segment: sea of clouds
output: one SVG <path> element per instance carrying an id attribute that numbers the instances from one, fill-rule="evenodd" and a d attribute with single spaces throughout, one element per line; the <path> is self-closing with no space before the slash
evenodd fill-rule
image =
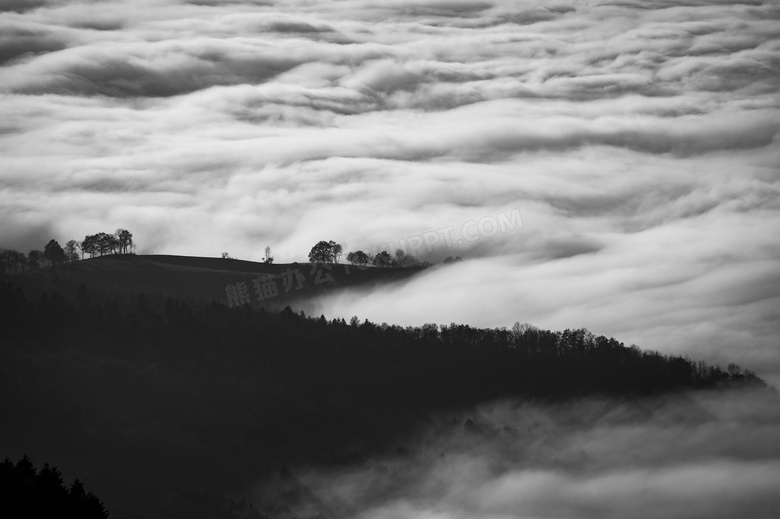
<path id="1" fill-rule="evenodd" d="M 483 326 L 510 326 L 516 319 L 549 328 L 584 328 L 645 347 L 723 362 L 732 360 L 780 383 L 780 96 L 780 6 L 774 1 L 437 0 L 248 1 L 184 0 L 84 1 L 0 0 L 0 246 L 27 249 L 120 227 L 131 229 L 141 252 L 261 259 L 265 245 L 272 245 L 277 262 L 305 261 L 309 248 L 320 239 L 342 242 L 345 252 L 389 242 L 519 209 L 523 228 L 417 253 L 432 262 L 456 254 L 467 260 L 394 289 L 329 298 L 320 302 L 327 314 L 409 324 L 462 322 Z"/>

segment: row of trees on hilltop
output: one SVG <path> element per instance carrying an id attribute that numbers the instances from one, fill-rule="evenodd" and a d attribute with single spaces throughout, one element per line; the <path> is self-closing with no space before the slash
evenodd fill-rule
<path id="1" fill-rule="evenodd" d="M 361 250 L 350 252 L 346 255 L 346 260 L 355 265 L 365 266 L 369 265 L 377 267 L 412 267 L 425 268 L 433 265 L 426 261 L 421 262 L 415 256 L 408 254 L 403 249 L 397 249 L 393 257 L 386 251 L 382 251 L 374 255 L 365 252 Z M 343 253 L 343 246 L 332 240 L 328 241 L 323 240 L 315 244 L 310 251 L 308 256 L 311 263 L 338 263 Z"/>
<path id="2" fill-rule="evenodd" d="M 135 252 L 135 246 L 132 233 L 125 229 L 118 229 L 113 233 L 100 232 L 92 235 L 88 235 L 81 241 L 71 239 L 62 247 L 57 240 L 52 239 L 44 246 L 43 250 L 37 249 L 31 250 L 27 253 L 12 249 L 0 249 L 0 273 L 12 274 L 49 266 L 56 268 L 57 265 L 82 259 L 86 256 L 92 257 L 110 254 L 126 254 Z"/>
<path id="3" fill-rule="evenodd" d="M 420 261 L 414 256 L 401 249 L 397 249 L 392 256 L 386 249 L 374 255 L 360 250 L 349 252 L 345 259 L 353 265 L 363 266 L 407 268 L 426 268 L 434 265 L 427 261 Z M 327 241 L 321 240 L 312 247 L 308 254 L 309 263 L 339 263 L 343 253 L 343 246 L 332 240 Z M 260 260 L 264 263 L 273 263 L 274 258 L 271 254 L 271 247 L 266 245 L 265 256 Z M 460 256 L 455 257 L 449 256 L 442 262 L 446 264 L 461 261 Z M 233 259 L 228 252 L 223 252 L 220 256 L 224 259 Z"/>
<path id="4" fill-rule="evenodd" d="M 111 234 L 102 232 L 92 235 L 87 235 L 82 242 L 76 244 L 81 252 L 82 258 L 87 253 L 91 257 L 109 254 L 125 254 L 134 252 L 135 246 L 132 233 L 124 229 L 117 229 L 115 233 Z"/>
<path id="5" fill-rule="evenodd" d="M 420 261 L 414 256 L 401 249 L 397 249 L 393 257 L 386 251 L 382 251 L 375 255 L 372 255 L 361 250 L 348 253 L 346 257 L 347 261 L 354 265 L 371 265 L 377 267 L 426 268 L 432 266 L 431 262 L 424 261 Z"/>
<path id="6" fill-rule="evenodd" d="M 264 250 L 264 256 L 261 260 L 262 263 L 271 264 L 274 262 L 274 257 L 272 254 L 272 250 L 270 246 L 271 245 L 267 245 Z M 230 256 L 229 252 L 221 252 L 221 259 L 236 259 Z"/>

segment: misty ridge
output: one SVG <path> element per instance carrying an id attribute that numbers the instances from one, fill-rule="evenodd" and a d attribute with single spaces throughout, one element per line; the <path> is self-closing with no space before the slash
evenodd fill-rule
<path id="1" fill-rule="evenodd" d="M 700 516 L 727 517 L 748 502 L 755 517 L 769 517 L 777 510 L 778 396 L 756 374 L 733 363 L 724 368 L 688 358 L 648 351 L 579 329 L 554 332 L 518 322 L 511 328 L 478 328 L 459 324 L 406 327 L 357 319 L 310 317 L 289 307 L 279 310 L 247 305 L 229 309 L 225 302 L 86 284 L 66 272 L 77 267 L 127 268 L 118 255 L 8 276 L 0 285 L 0 313 L 4 321 L 0 363 L 1 413 L 10 419 L 0 433 L 8 457 L 30 456 L 70 469 L 89 485 L 113 517 L 371 517 L 506 517 Z M 701 482 L 686 488 L 670 483 L 699 475 Z M 692 507 L 691 495 L 709 499 Z M 664 499 L 663 515 L 651 502 Z M 125 258 L 146 265 L 146 257 Z M 721 491 L 734 483 L 739 490 Z"/>

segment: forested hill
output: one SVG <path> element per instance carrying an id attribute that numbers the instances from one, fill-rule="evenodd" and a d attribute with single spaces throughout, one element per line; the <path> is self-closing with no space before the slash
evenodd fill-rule
<path id="1" fill-rule="evenodd" d="M 14 343 L 33 343 L 51 351 L 72 348 L 126 356 L 130 360 L 161 360 L 161 352 L 192 357 L 240 353 L 250 358 L 272 360 L 297 369 L 312 363 L 324 369 L 328 363 L 345 372 L 337 378 L 345 382 L 371 373 L 372 385 L 381 380 L 389 381 L 402 370 L 407 381 L 401 389 L 390 383 L 393 393 L 422 390 L 420 398 L 447 402 L 449 398 L 475 400 L 508 394 L 571 395 L 592 392 L 646 393 L 683 389 L 707 388 L 740 382 L 761 383 L 754 373 L 731 366 L 726 370 L 701 362 L 628 347 L 614 338 L 598 337 L 583 329 L 554 332 L 529 325 L 516 325 L 511 329 L 482 329 L 464 325 L 404 327 L 364 321 L 307 317 L 288 308 L 276 313 L 247 306 L 231 309 L 217 303 L 205 304 L 154 294 L 135 293 L 93 301 L 88 287 L 80 285 L 73 305 L 59 292 L 47 293 L 31 301 L 18 286 L 2 283 L 2 313 L 8 320 L 3 332 Z"/>
<path id="2" fill-rule="evenodd" d="M 29 288 L 54 287 L 66 292 L 81 283 L 96 289 L 107 289 L 128 292 L 155 293 L 175 297 L 190 298 L 208 302 L 215 301 L 237 306 L 247 304 L 254 306 L 280 309 L 291 302 L 312 297 L 329 290 L 359 286 L 367 288 L 378 284 L 402 281 L 424 270 L 416 267 L 387 268 L 337 264 L 308 263 L 272 264 L 232 259 L 163 255 L 108 255 L 59 265 L 53 270 L 50 266 L 9 276 Z"/>
<path id="3" fill-rule="evenodd" d="M 0 432 L 1 458 L 27 455 L 86 473 L 96 492 L 110 509 L 124 511 L 122 517 L 148 517 L 168 506 L 176 517 L 263 517 L 245 512 L 225 512 L 244 505 L 227 499 L 261 476 L 276 474 L 284 467 L 305 464 L 334 465 L 381 452 L 432 416 L 503 398 L 570 399 L 587 395 L 626 398 L 684 391 L 764 385 L 758 377 L 733 365 L 725 370 L 690 360 L 627 347 L 613 338 L 596 337 L 584 330 L 549 331 L 523 325 L 508 329 L 478 329 L 463 325 L 407 327 L 306 317 L 287 309 L 276 313 L 246 305 L 235 309 L 219 303 L 185 302 L 169 297 L 145 294 L 121 295 L 106 300 L 84 286 L 74 294 L 47 293 L 30 298 L 18 286 L 2 282 L 0 289 L 3 340 L 0 349 L 0 413 L 5 419 Z"/>

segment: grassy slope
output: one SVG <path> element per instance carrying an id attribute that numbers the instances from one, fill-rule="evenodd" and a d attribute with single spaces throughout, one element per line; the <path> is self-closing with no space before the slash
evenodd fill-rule
<path id="1" fill-rule="evenodd" d="M 268 264 L 232 259 L 163 255 L 113 255 L 79 261 L 60 266 L 54 274 L 50 268 L 34 270 L 15 276 L 20 284 L 48 285 L 52 282 L 72 284 L 85 283 L 89 287 L 151 293 L 227 303 L 226 286 L 245 281 L 253 306 L 259 304 L 252 281 L 260 276 L 272 275 L 279 295 L 265 300 L 264 307 L 283 307 L 291 302 L 320 294 L 324 291 L 353 286 L 369 286 L 381 283 L 397 282 L 408 279 L 422 270 L 414 268 L 393 268 L 355 267 L 348 264 L 321 265 L 303 264 Z M 300 289 L 293 278 L 284 272 L 300 271 Z"/>

